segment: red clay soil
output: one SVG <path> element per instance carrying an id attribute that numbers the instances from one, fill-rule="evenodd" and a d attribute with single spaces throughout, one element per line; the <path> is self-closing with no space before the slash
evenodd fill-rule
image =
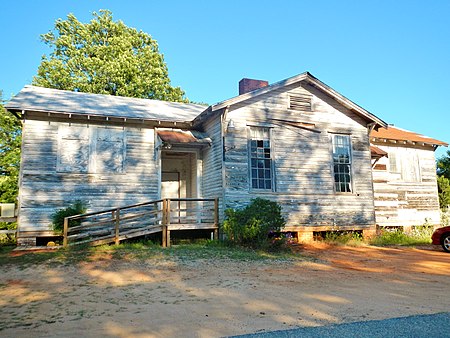
<path id="1" fill-rule="evenodd" d="M 413 248 L 344 247 L 315 243 L 301 246 L 298 251 L 309 258 L 302 261 L 257 261 L 198 259 L 192 261 L 180 259 L 115 259 L 108 253 L 98 255 L 95 260 L 74 264 L 55 264 L 51 262 L 28 267 L 4 266 L 0 279 L 0 336 L 9 337 L 80 337 L 216 337 L 291 328 L 301 326 L 313 326 L 444 312 L 449 311 L 447 296 L 450 286 L 450 255 L 432 246 Z"/>

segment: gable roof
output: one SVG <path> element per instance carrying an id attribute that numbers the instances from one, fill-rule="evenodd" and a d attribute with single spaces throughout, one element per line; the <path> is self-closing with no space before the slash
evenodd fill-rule
<path id="1" fill-rule="evenodd" d="M 194 126 L 209 118 L 214 114 L 218 114 L 223 109 L 234 105 L 243 104 L 264 94 L 303 82 L 311 85 L 374 125 L 375 129 L 388 126 L 385 122 L 329 87 L 309 73 L 309 71 L 267 86 L 206 107 L 201 105 L 124 97 L 100 94 L 94 94 L 53 89 L 27 85 L 4 106 L 12 112 L 32 111 L 48 113 L 71 114 L 82 116 L 94 116 L 146 120 L 175 123 L 180 122 L 187 123 Z"/>
<path id="2" fill-rule="evenodd" d="M 374 123 L 376 127 L 387 127 L 387 123 L 377 117 L 339 93 L 319 80 L 308 72 L 306 72 L 270 85 L 232 98 L 215 104 L 210 106 L 204 112 L 194 119 L 193 123 L 195 125 L 208 118 L 216 112 L 220 110 L 234 105 L 239 104 L 275 90 L 302 82 L 308 83 L 326 94 L 341 104 L 354 112 L 368 121 Z"/>
<path id="3" fill-rule="evenodd" d="M 448 144 L 442 141 L 437 140 L 414 132 L 399 128 L 390 125 L 385 129 L 380 129 L 377 131 L 373 130 L 370 135 L 372 140 L 379 140 L 383 141 L 387 140 L 396 141 L 401 141 L 406 143 L 415 144 L 425 144 L 435 146 L 448 146 Z"/>
<path id="4" fill-rule="evenodd" d="M 150 120 L 174 122 L 184 122 L 191 121 L 203 111 L 207 108 L 200 105 L 145 99 L 133 98 L 99 94 L 95 94 L 53 89 L 27 85 L 4 106 L 12 112 L 33 111 L 51 113 L 62 113 L 86 115 Z"/>

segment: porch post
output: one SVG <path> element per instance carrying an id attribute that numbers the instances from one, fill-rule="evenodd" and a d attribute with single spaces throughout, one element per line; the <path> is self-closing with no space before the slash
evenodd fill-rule
<path id="1" fill-rule="evenodd" d="M 171 220 L 170 219 L 171 207 L 171 203 L 170 199 L 167 199 L 166 206 L 167 204 L 166 215 L 166 247 L 170 247 L 170 230 L 168 229 L 170 225 Z"/>
<path id="2" fill-rule="evenodd" d="M 163 247 L 167 247 L 167 199 L 163 199 L 162 210 L 162 245 Z"/>
<path id="3" fill-rule="evenodd" d="M 218 238 L 219 219 L 219 202 L 218 198 L 215 198 L 214 201 L 214 227 L 215 225 L 214 232 L 214 239 L 217 240 Z"/>
<path id="4" fill-rule="evenodd" d="M 115 212 L 115 245 L 119 245 L 120 241 L 119 240 L 119 234 L 120 216 L 120 210 L 118 207 Z"/>
<path id="5" fill-rule="evenodd" d="M 64 224 L 63 237 L 64 235 L 63 242 L 63 247 L 67 247 L 68 243 L 68 225 L 69 221 L 67 217 L 65 217 L 64 220 Z"/>

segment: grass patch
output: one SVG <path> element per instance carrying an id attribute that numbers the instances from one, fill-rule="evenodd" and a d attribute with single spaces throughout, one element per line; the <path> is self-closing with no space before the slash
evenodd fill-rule
<path id="1" fill-rule="evenodd" d="M 21 268 L 25 268 L 37 264 L 48 264 L 46 263 L 66 265 L 89 261 L 108 260 L 112 259 L 121 260 L 138 261 L 153 260 L 181 262 L 205 259 L 220 260 L 222 259 L 248 261 L 265 260 L 300 260 L 306 258 L 299 255 L 288 252 L 272 253 L 235 246 L 223 242 L 203 240 L 188 244 L 173 245 L 171 248 L 164 248 L 157 244 L 147 241 L 129 243 L 125 243 L 118 245 L 104 245 L 95 247 L 87 246 L 83 247 L 79 246 L 65 249 L 60 249 L 49 251 L 13 251 L 14 247 L 0 247 L 0 266 L 11 265 L 15 265 Z"/>
<path id="2" fill-rule="evenodd" d="M 383 229 L 380 235 L 377 236 L 370 240 L 369 244 L 377 246 L 397 245 L 404 246 L 410 246 L 430 244 L 431 242 L 431 236 L 433 232 L 433 228 L 428 226 L 414 227 L 410 233 L 406 233 L 401 230 L 403 229 Z"/>
<path id="3" fill-rule="evenodd" d="M 336 245 L 359 246 L 366 244 L 363 238 L 361 231 L 327 231 L 325 232 L 321 232 L 315 233 L 315 239 L 323 241 L 329 244 Z"/>
<path id="4" fill-rule="evenodd" d="M 433 227 L 426 225 L 414 227 L 409 233 L 405 233 L 402 228 L 390 229 L 383 229 L 379 235 L 367 240 L 364 239 L 361 232 L 355 231 L 337 231 L 321 232 L 315 233 L 315 239 L 323 241 L 329 244 L 336 245 L 358 246 L 365 245 L 384 246 L 393 245 L 406 246 L 425 245 L 431 243 L 431 236 L 433 232 Z"/>

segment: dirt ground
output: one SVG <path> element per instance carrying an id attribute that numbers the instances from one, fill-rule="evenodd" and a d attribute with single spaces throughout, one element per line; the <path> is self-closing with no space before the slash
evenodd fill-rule
<path id="1" fill-rule="evenodd" d="M 85 262 L 69 265 L 47 263 L 21 269 L 8 265 L 2 269 L 0 280 L 0 337 L 7 337 L 205 337 L 215 337 L 293 328 L 299 326 L 315 326 L 449 311 L 448 294 L 450 287 L 450 255 L 430 246 L 416 248 L 339 247 L 322 244 L 313 244 L 301 247 L 301 253 L 313 258 L 305 261 L 281 262 L 198 259 L 194 261 L 148 260 L 119 260 L 100 254 L 96 262 Z"/>

